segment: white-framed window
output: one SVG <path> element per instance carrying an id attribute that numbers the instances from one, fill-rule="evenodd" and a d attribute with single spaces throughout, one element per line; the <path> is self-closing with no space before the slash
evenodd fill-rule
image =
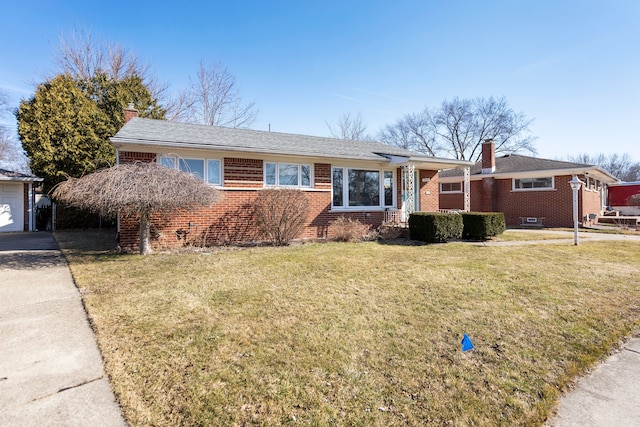
<path id="1" fill-rule="evenodd" d="M 462 182 L 453 182 L 445 183 L 447 182 L 443 182 L 441 183 L 440 184 L 440 192 L 443 193 L 462 193 Z"/>
<path id="2" fill-rule="evenodd" d="M 159 156 L 158 161 L 162 166 L 170 168 L 176 168 L 192 174 L 196 177 L 203 180 L 208 183 L 214 185 L 221 185 L 222 181 L 221 176 L 222 169 L 220 160 L 216 159 L 188 158 L 184 158 L 176 156 Z"/>
<path id="3" fill-rule="evenodd" d="M 519 191 L 542 190 L 554 189 L 554 181 L 553 177 L 543 177 L 539 178 L 513 178 L 513 191 Z"/>
<path id="4" fill-rule="evenodd" d="M 395 183 L 394 172 L 381 170 L 334 167 L 332 170 L 332 207 L 345 209 L 354 208 L 394 207 Z"/>
<path id="5" fill-rule="evenodd" d="M 207 183 L 214 185 L 221 185 L 222 183 L 221 173 L 222 171 L 221 165 L 221 161 L 217 159 L 207 159 Z"/>
<path id="6" fill-rule="evenodd" d="M 312 187 L 311 165 L 307 164 L 285 163 L 265 162 L 264 175 L 264 182 L 265 186 L 301 187 Z"/>

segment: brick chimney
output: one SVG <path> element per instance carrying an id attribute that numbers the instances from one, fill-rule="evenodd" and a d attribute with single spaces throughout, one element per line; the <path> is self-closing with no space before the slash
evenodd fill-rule
<path id="1" fill-rule="evenodd" d="M 495 145 L 492 139 L 486 139 L 482 145 L 482 174 L 487 174 L 495 172 Z"/>
<path id="2" fill-rule="evenodd" d="M 130 120 L 135 117 L 138 117 L 138 110 L 134 108 L 134 104 L 133 103 L 129 103 L 128 107 L 127 107 L 123 109 L 124 115 L 124 122 L 126 123 Z"/>

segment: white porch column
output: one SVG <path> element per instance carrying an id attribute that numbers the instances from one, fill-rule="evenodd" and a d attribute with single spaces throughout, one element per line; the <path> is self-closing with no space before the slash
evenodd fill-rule
<path id="1" fill-rule="evenodd" d="M 470 167 L 465 167 L 464 170 L 464 211 L 469 213 L 470 209 Z"/>
<path id="2" fill-rule="evenodd" d="M 407 222 L 410 214 L 415 211 L 415 166 L 411 164 L 407 164 L 402 167 L 402 184 L 403 182 L 402 195 L 403 203 L 401 209 L 401 222 Z"/>

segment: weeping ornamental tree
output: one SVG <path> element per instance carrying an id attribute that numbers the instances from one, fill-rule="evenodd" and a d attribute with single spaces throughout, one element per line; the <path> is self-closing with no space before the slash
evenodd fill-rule
<path id="1" fill-rule="evenodd" d="M 200 206 L 209 206 L 221 199 L 220 193 L 193 175 L 179 170 L 166 168 L 154 163 L 137 163 L 122 164 L 100 170 L 79 178 L 69 178 L 56 186 L 52 193 L 53 199 L 81 209 L 86 209 L 107 216 L 114 216 L 120 213 L 138 218 L 140 234 L 140 255 L 146 255 L 152 252 L 150 241 L 150 218 L 152 214 L 168 214 Z"/>

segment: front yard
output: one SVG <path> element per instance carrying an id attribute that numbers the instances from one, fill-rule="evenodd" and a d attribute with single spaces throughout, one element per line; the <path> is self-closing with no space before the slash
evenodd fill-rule
<path id="1" fill-rule="evenodd" d="M 566 385 L 601 359 L 627 335 L 640 328 L 640 251 L 637 242 L 581 242 L 581 246 L 557 245 L 482 247 L 459 243 L 413 246 L 374 243 L 335 243 L 184 254 L 124 255 L 98 250 L 100 233 L 56 233 L 56 237 L 67 256 L 96 333 L 109 376 L 130 425 L 350 425 L 373 426 L 404 425 L 540 425 L 551 413 Z M 460 342 L 466 332 L 476 348 L 463 354 Z"/>

